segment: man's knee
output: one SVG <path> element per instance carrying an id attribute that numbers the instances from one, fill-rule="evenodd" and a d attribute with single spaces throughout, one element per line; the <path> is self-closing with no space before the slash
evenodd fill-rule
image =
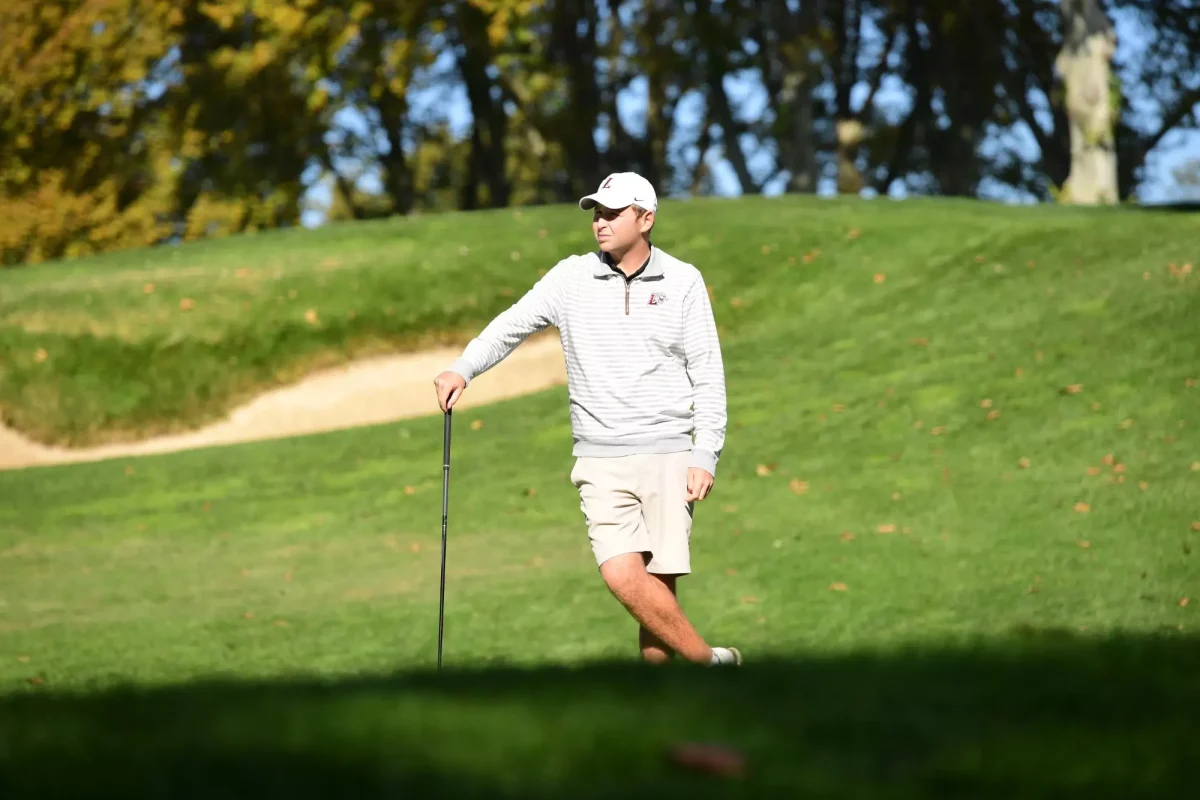
<path id="1" fill-rule="evenodd" d="M 646 558 L 642 553 L 634 552 L 618 555 L 606 560 L 600 567 L 600 573 L 610 591 L 618 597 L 626 597 L 633 593 L 648 574 L 645 566 Z"/>

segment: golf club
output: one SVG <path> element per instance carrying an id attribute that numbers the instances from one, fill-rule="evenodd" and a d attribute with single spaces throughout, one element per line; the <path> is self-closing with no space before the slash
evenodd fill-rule
<path id="1" fill-rule="evenodd" d="M 451 422 L 452 411 L 447 409 L 444 416 L 443 469 L 443 480 L 441 546 L 441 567 L 438 632 L 437 669 L 441 671 L 442 663 L 446 569 L 447 528 L 448 512 L 448 499 L 450 466 Z"/>

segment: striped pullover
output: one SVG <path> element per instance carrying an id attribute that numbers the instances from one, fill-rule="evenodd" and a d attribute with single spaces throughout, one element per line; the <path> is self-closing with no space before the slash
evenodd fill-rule
<path id="1" fill-rule="evenodd" d="M 489 323 L 449 367 L 469 381 L 506 358 L 527 336 L 552 325 L 558 328 L 565 359 L 574 446 L 572 452 L 577 457 L 692 451 L 690 463 L 714 474 L 724 443 L 727 418 L 724 368 L 712 307 L 701 271 L 653 246 L 648 260 L 629 279 L 599 251 L 566 257 L 549 270 L 523 297 Z"/>

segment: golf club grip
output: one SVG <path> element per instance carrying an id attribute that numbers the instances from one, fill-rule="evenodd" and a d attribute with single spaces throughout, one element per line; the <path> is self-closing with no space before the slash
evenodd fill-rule
<path id="1" fill-rule="evenodd" d="M 450 463 L 451 424 L 452 413 L 452 409 L 446 411 L 444 417 L 444 436 L 443 463 L 444 467 L 448 467 Z"/>

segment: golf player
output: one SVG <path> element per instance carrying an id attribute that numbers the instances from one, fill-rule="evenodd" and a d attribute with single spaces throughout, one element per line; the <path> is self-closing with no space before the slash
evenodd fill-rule
<path id="1" fill-rule="evenodd" d="M 709 495 L 724 441 L 727 415 L 723 361 L 710 299 L 700 270 L 650 244 L 658 203 L 653 185 L 637 173 L 623 172 L 607 175 L 594 193 L 579 199 L 580 209 L 593 211 L 592 228 L 599 250 L 559 260 L 519 301 L 493 319 L 434 382 L 441 411 L 450 410 L 474 377 L 495 366 L 530 335 L 551 325 L 558 328 L 565 357 L 575 461 L 570 478 L 578 492 L 592 550 L 606 586 L 640 624 L 639 643 L 644 661 L 661 664 L 677 654 L 691 662 L 708 665 L 740 665 L 743 657 L 735 647 L 711 647 L 693 628 L 676 599 L 676 580 L 691 571 L 689 550 L 694 504 Z"/>

